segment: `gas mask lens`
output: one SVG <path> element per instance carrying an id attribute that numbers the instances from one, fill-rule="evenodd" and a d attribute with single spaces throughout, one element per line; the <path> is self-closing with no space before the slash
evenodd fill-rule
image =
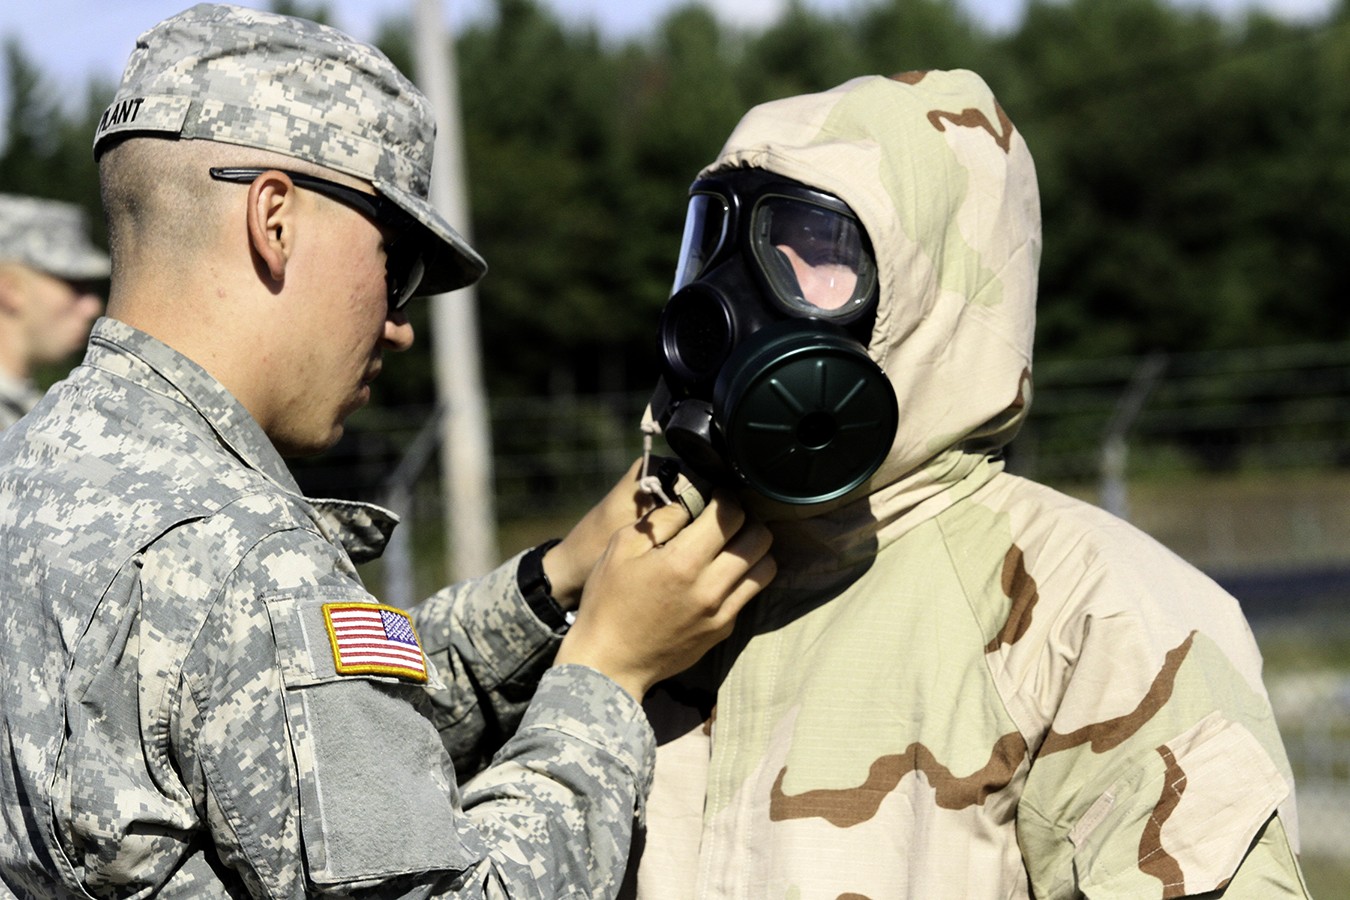
<path id="1" fill-rule="evenodd" d="M 851 215 L 798 199 L 770 195 L 762 199 L 753 210 L 752 248 L 776 298 L 785 305 L 788 312 L 832 319 L 847 319 L 869 303 L 876 285 L 876 266 L 858 222 Z"/>
<path id="2" fill-rule="evenodd" d="M 699 193 L 691 197 L 687 213 L 672 294 L 699 276 L 725 240 L 728 221 L 726 201 L 721 197 L 713 194 Z"/>

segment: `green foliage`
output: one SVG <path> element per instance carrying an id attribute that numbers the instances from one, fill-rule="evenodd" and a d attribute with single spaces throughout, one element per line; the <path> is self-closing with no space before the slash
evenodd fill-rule
<path id="1" fill-rule="evenodd" d="M 1178 10 L 1157 0 L 1077 0 L 1068 4 L 1033 2 L 1025 24 L 1006 44 L 1015 79 L 1015 116 L 1037 156 L 1042 185 L 1045 239 L 1038 339 L 1043 354 L 1089 356 L 1167 350 L 1222 348 L 1345 338 L 1348 324 L 1334 307 L 1346 284 L 1336 257 L 1346 238 L 1345 212 L 1332 197 L 1347 198 L 1344 155 L 1329 143 L 1350 114 L 1344 58 L 1345 26 L 1299 27 L 1256 15 L 1229 27 L 1208 14 Z"/>
<path id="2" fill-rule="evenodd" d="M 531 0 L 499 0 L 496 23 L 470 30 L 459 43 L 461 97 L 475 241 L 492 267 L 479 289 L 484 340 L 487 347 L 523 348 L 489 370 L 497 385 L 508 390 L 539 390 L 574 358 L 597 358 L 601 348 L 623 342 L 623 325 L 631 320 L 623 298 L 632 292 L 632 253 L 624 239 L 633 229 L 625 209 L 618 137 L 622 112 L 612 102 L 620 91 L 618 63 L 592 31 L 570 31 Z"/>
<path id="3" fill-rule="evenodd" d="M 82 108 L 72 113 L 63 106 L 57 89 L 47 80 L 17 43 L 9 40 L 3 47 L 3 68 L 10 100 L 3 128 L 5 142 L 0 148 L 0 192 L 33 195 L 77 203 L 86 209 L 95 238 L 102 240 L 103 224 L 98 198 L 97 175 L 91 149 L 94 126 L 112 96 L 112 89 L 94 82 L 90 84 Z"/>
<path id="4" fill-rule="evenodd" d="M 890 75 L 906 71 L 942 68 L 970 68 L 988 75 L 985 61 L 989 58 L 991 37 L 982 33 L 952 0 L 889 0 L 862 10 L 851 32 L 864 60 L 867 72 Z"/>
<path id="5" fill-rule="evenodd" d="M 271 11 L 280 14 L 305 18 L 323 24 L 333 24 L 329 5 L 321 0 L 314 2 L 305 2 L 305 0 L 275 0 L 271 4 Z"/>
<path id="6" fill-rule="evenodd" d="M 1324 24 L 1293 24 L 1256 13 L 1235 21 L 1160 0 L 1032 0 L 1021 24 L 1005 35 L 984 32 L 954 0 L 878 0 L 829 16 L 792 1 L 779 21 L 757 32 L 728 28 L 697 2 L 674 9 L 642 39 L 606 43 L 592 28 L 566 25 L 536 0 L 496 0 L 493 16 L 459 35 L 457 53 L 474 240 L 492 268 L 477 290 L 488 384 L 494 395 L 640 389 L 654 381 L 654 325 L 669 288 L 689 182 L 710 162 L 742 113 L 753 104 L 795 93 L 823 89 L 862 74 L 957 66 L 982 72 L 1029 142 L 1038 165 L 1046 227 L 1037 353 L 1048 359 L 1350 339 L 1350 319 L 1341 310 L 1350 279 L 1339 259 L 1350 242 L 1350 157 L 1342 149 L 1350 126 L 1350 4 L 1342 0 Z M 91 84 L 85 106 L 72 112 L 17 45 L 8 46 L 3 57 L 11 101 L 0 158 L 0 188 L 75 200 L 98 210 L 89 135 L 111 89 Z M 383 398 L 426 403 L 433 394 L 426 340 L 381 385 Z M 377 40 L 403 70 L 412 72 L 410 23 L 393 18 Z M 277 10 L 329 20 L 325 2 L 278 1 Z M 413 324 L 425 326 L 425 308 L 415 307 Z"/>
<path id="7" fill-rule="evenodd" d="M 757 100 L 783 97 L 828 88 L 862 72 L 858 67 L 858 42 L 848 29 L 808 10 L 799 3 L 793 3 L 781 20 L 748 42 L 742 63 L 738 66 L 743 95 Z"/>

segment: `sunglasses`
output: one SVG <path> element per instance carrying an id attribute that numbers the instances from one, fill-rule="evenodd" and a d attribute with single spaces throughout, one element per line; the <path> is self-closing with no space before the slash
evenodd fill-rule
<path id="1" fill-rule="evenodd" d="M 389 307 L 395 310 L 403 308 L 419 287 L 426 269 L 420 243 L 411 236 L 415 230 L 416 221 L 392 201 L 327 179 L 288 170 L 271 168 L 213 167 L 208 170 L 213 179 L 232 183 L 249 184 L 266 171 L 278 171 L 288 176 L 297 186 L 325 196 L 362 214 L 394 236 L 385 243 L 386 261 L 386 281 Z"/>

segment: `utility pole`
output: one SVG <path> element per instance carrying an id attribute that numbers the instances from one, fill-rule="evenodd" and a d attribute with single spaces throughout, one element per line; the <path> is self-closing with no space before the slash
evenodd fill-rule
<path id="1" fill-rule="evenodd" d="M 1122 519 L 1129 519 L 1127 483 L 1128 434 L 1141 413 L 1148 398 L 1167 367 L 1167 356 L 1161 353 L 1156 353 L 1146 358 L 1136 369 L 1122 397 L 1118 400 L 1113 415 L 1102 436 L 1100 459 L 1101 480 L 1099 494 L 1101 507 Z"/>
<path id="2" fill-rule="evenodd" d="M 483 385 L 476 310 L 476 292 L 472 286 L 453 293 L 431 297 L 431 327 L 438 398 L 443 414 L 439 455 L 442 475 L 447 567 L 452 581 L 484 574 L 498 562 L 495 507 L 492 485 L 491 443 L 485 392 Z M 438 123 L 430 197 L 432 203 L 467 240 L 471 240 L 468 226 L 470 217 L 463 156 L 455 45 L 443 22 L 442 0 L 414 0 L 414 51 L 418 84 L 431 102 Z"/>

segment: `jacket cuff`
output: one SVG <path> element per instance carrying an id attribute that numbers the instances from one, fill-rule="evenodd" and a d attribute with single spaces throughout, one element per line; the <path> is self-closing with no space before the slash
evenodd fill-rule
<path id="1" fill-rule="evenodd" d="M 520 727 L 520 732 L 532 729 L 559 731 L 607 753 L 632 773 L 638 789 L 639 806 L 643 804 L 650 789 L 655 759 L 655 736 L 642 707 L 618 684 L 598 671 L 582 665 L 570 664 L 551 668 L 544 675 Z"/>

